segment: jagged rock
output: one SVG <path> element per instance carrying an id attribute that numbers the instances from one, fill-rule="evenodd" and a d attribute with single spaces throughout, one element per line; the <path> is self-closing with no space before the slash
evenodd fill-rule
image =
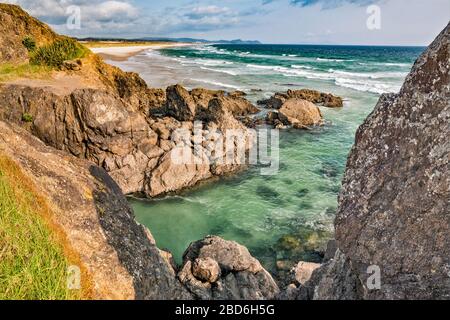
<path id="1" fill-rule="evenodd" d="M 306 100 L 313 103 L 322 105 L 326 107 L 333 108 L 339 108 L 343 107 L 343 99 L 328 93 L 323 93 L 315 90 L 305 89 L 300 90 L 288 90 L 287 95 L 290 98 L 294 98 Z"/>
<path id="2" fill-rule="evenodd" d="M 323 121 L 322 115 L 319 108 L 312 103 L 305 100 L 295 99 L 289 99 L 283 104 L 278 113 L 278 119 L 285 125 L 291 125 L 297 128 L 305 128 L 310 126 L 321 125 Z"/>
<path id="3" fill-rule="evenodd" d="M 166 261 L 156 246 L 153 238 L 148 230 L 134 220 L 134 214 L 118 185 L 112 180 L 104 170 L 88 161 L 77 158 L 48 146 L 24 130 L 14 125 L 0 121 L 0 154 L 7 157 L 17 163 L 21 170 L 32 182 L 51 210 L 52 223 L 64 233 L 67 243 L 79 256 L 80 260 L 87 272 L 88 279 L 82 279 L 82 283 L 89 283 L 93 299 L 188 299 L 192 297 L 175 277 L 175 271 Z"/>
<path id="4" fill-rule="evenodd" d="M 279 291 L 278 287 L 270 275 L 261 265 L 256 259 L 252 257 L 246 248 L 234 242 L 224 240 L 218 237 L 210 236 L 200 241 L 192 243 L 186 251 L 183 258 L 183 267 L 178 276 L 181 281 L 195 297 L 203 299 L 259 299 L 271 299 L 275 297 Z M 198 258 L 204 261 L 209 261 L 208 265 L 212 265 L 211 274 L 217 274 L 216 263 L 220 268 L 220 275 L 215 282 L 205 281 L 197 276 L 193 265 Z"/>
<path id="5" fill-rule="evenodd" d="M 258 104 L 266 105 L 268 108 L 275 109 L 280 109 L 284 103 L 288 100 L 293 98 L 298 99 L 306 100 L 312 103 L 319 104 L 331 108 L 339 108 L 343 107 L 343 99 L 328 93 L 323 93 L 315 90 L 305 89 L 299 90 L 288 90 L 287 93 L 277 93 L 268 99 L 264 100 L 258 101 Z"/>
<path id="6" fill-rule="evenodd" d="M 166 93 L 167 98 L 166 107 L 166 114 L 175 118 L 180 121 L 191 121 L 194 119 L 196 112 L 196 104 L 194 100 L 190 94 L 186 89 L 179 85 L 175 85 L 167 88 Z"/>
<path id="7" fill-rule="evenodd" d="M 166 90 L 162 89 L 153 88 L 149 88 L 148 91 L 149 101 L 149 105 L 148 107 L 149 113 L 146 113 L 146 115 L 161 113 L 163 113 L 163 109 L 167 101 Z"/>
<path id="8" fill-rule="evenodd" d="M 450 192 L 449 164 L 450 154 L 449 136 L 450 132 L 450 23 L 416 62 L 399 94 L 384 95 L 380 99 L 374 111 L 357 131 L 355 144 L 349 156 L 335 224 L 339 251 L 327 267 L 321 268 L 324 275 L 315 291 L 315 297 L 319 299 L 337 298 L 366 299 L 450 299 Z M 370 277 L 375 275 L 368 270 L 372 266 L 379 266 L 381 290 L 368 286 Z"/>
<path id="9" fill-rule="evenodd" d="M 276 94 L 268 99 L 264 100 L 261 100 L 257 102 L 260 105 L 265 105 L 267 108 L 272 109 L 280 109 L 282 106 L 289 98 L 287 95 L 287 94 L 280 93 L 276 93 Z"/>
<path id="10" fill-rule="evenodd" d="M 211 90 L 200 88 L 194 88 L 190 93 L 195 102 L 197 106 L 198 112 L 201 112 L 203 108 L 203 110 L 208 108 L 209 102 L 211 99 L 216 98 L 222 98 L 226 95 L 225 91 L 219 90 Z"/>

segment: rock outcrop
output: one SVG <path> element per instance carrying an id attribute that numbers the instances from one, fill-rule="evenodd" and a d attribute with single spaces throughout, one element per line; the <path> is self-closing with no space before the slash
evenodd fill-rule
<path id="1" fill-rule="evenodd" d="M 167 88 L 166 93 L 167 100 L 165 106 L 161 109 L 156 109 L 154 112 L 161 116 L 170 116 L 180 121 L 190 121 L 201 118 L 207 111 L 212 100 L 220 100 L 231 114 L 236 117 L 245 116 L 259 112 L 259 109 L 243 97 L 243 93 L 237 92 L 233 92 L 229 93 L 222 91 L 199 88 L 194 89 L 190 92 L 178 84 Z"/>
<path id="2" fill-rule="evenodd" d="M 292 99 L 300 99 L 308 101 L 312 103 L 322 105 L 326 107 L 333 108 L 343 108 L 343 98 L 335 96 L 329 93 L 325 93 L 314 90 L 306 89 L 302 89 L 300 90 L 289 90 L 285 93 L 275 93 L 273 96 L 266 100 L 262 100 L 258 101 L 258 104 L 264 105 L 268 108 L 273 109 L 280 109 L 287 100 Z"/>
<path id="3" fill-rule="evenodd" d="M 168 98 L 177 108 L 173 107 L 172 117 L 152 118 L 143 111 L 141 101 L 131 99 L 135 93 L 122 93 L 124 98 L 101 89 L 78 89 L 66 95 L 55 94 L 50 88 L 0 84 L 0 118 L 17 124 L 25 128 L 49 145 L 77 156 L 91 161 L 107 170 L 126 194 L 135 193 L 144 193 L 149 196 L 155 196 L 189 187 L 205 179 L 239 170 L 245 163 L 229 163 L 237 166 L 220 166 L 221 170 L 216 170 L 218 166 L 211 157 L 203 156 L 199 150 L 195 151 L 193 142 L 183 147 L 192 154 L 192 158 L 197 160 L 184 163 L 177 163 L 173 160 L 176 144 L 173 135 L 180 131 L 185 131 L 190 140 L 194 137 L 194 119 L 203 122 L 202 129 L 195 132 L 201 136 L 215 132 L 225 138 L 227 130 L 239 130 L 244 138 L 250 141 L 251 135 L 242 123 L 236 120 L 229 108 L 230 98 L 215 98 L 207 103 L 209 107 L 196 114 L 196 105 L 189 92 L 179 86 L 167 90 L 167 97 L 174 96 L 173 90 L 179 93 L 178 99 Z M 32 117 L 28 123 L 23 121 L 24 113 Z M 182 99 L 183 94 L 187 100 Z"/>
<path id="4" fill-rule="evenodd" d="M 450 128 L 450 23 L 416 62 L 399 94 L 383 95 L 373 112 L 358 130 L 355 144 L 349 156 L 335 224 L 338 252 L 334 258 L 317 272 L 316 280 L 311 283 L 316 299 L 450 299 L 450 181 L 449 174 L 450 146 L 449 142 Z M 380 288 L 373 287 L 376 270 L 380 271 Z"/>
<path id="5" fill-rule="evenodd" d="M 54 214 L 54 223 L 61 227 L 71 247 L 79 254 L 81 262 L 91 278 L 93 299 L 188 299 L 192 297 L 175 277 L 175 271 L 165 258 L 163 253 L 156 247 L 155 242 L 149 231 L 134 220 L 134 215 L 127 201 L 119 187 L 103 169 L 94 165 L 90 162 L 77 158 L 48 146 L 24 130 L 13 125 L 0 121 L 0 153 L 17 163 L 26 176 L 30 177 L 47 201 Z"/>
<path id="6" fill-rule="evenodd" d="M 256 259 L 252 257 L 246 248 L 232 241 L 227 241 L 215 236 L 209 236 L 202 240 L 191 244 L 184 254 L 183 265 L 177 276 L 180 280 L 193 295 L 197 299 L 209 300 L 213 299 L 218 300 L 251 300 L 272 299 L 278 294 L 279 290 L 277 285 L 270 275 L 261 265 Z"/>

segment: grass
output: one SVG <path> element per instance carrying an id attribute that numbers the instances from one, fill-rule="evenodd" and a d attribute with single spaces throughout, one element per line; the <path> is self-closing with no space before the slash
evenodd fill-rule
<path id="1" fill-rule="evenodd" d="M 30 65 L 46 66 L 54 68 L 61 68 L 64 61 L 77 59 L 85 57 L 89 52 L 89 50 L 75 40 L 70 38 L 63 38 L 52 43 L 48 45 L 40 47 L 30 53 Z"/>
<path id="2" fill-rule="evenodd" d="M 44 198 L 37 193 L 33 183 L 25 176 L 17 165 L 6 157 L 0 154 L 0 300 L 21 300 L 25 299 L 52 300 L 81 299 L 89 298 L 91 289 L 89 277 L 82 266 L 82 290 L 68 290 L 67 285 L 67 268 L 71 265 L 81 265 L 79 258 L 69 246 L 64 234 L 56 225 L 51 222 L 53 213 L 49 208 Z"/>
<path id="3" fill-rule="evenodd" d="M 0 65 L 0 83 L 10 81 L 19 78 L 36 78 L 40 79 L 43 78 L 47 78 L 50 76 L 51 68 L 44 66 L 32 65 L 28 63 L 17 65 L 7 63 Z"/>

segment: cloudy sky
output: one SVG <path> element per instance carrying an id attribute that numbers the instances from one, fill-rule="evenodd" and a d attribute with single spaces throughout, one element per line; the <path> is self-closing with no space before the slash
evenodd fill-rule
<path id="1" fill-rule="evenodd" d="M 362 44 L 385 45 L 427 45 L 450 20 L 450 0 L 223 0 L 219 1 L 205 0 L 45 0 L 11 0 L 1 1 L 19 4 L 30 13 L 49 24 L 59 32 L 75 36 L 99 36 L 135 38 L 145 36 L 160 37 L 192 37 L 212 40 L 223 39 L 252 39 L 268 43 L 317 44 Z M 74 8 L 80 8 L 81 24 L 79 29 L 67 28 L 67 21 Z M 381 27 L 368 29 L 367 23 L 368 19 L 371 25 Z"/>

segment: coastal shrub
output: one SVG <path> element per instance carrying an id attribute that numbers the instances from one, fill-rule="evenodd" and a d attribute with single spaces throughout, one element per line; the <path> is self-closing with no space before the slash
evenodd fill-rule
<path id="1" fill-rule="evenodd" d="M 26 300 L 30 299 L 39 300 L 82 299 L 79 290 L 72 291 L 67 288 L 67 269 L 71 264 L 66 255 L 66 251 L 55 230 L 49 223 L 47 217 L 50 213 L 49 208 L 43 199 L 37 194 L 31 181 L 25 176 L 17 165 L 8 158 L 0 154 L 0 300 Z"/>
<path id="2" fill-rule="evenodd" d="M 34 38 L 30 36 L 28 36 L 23 39 L 22 43 L 27 49 L 27 50 L 31 52 L 35 50 L 36 48 L 36 42 Z"/>
<path id="3" fill-rule="evenodd" d="M 79 58 L 83 58 L 87 53 L 88 49 L 83 46 L 75 40 L 70 38 L 64 38 L 64 39 L 56 41 L 48 45 L 40 47 L 33 52 L 30 59 L 30 63 L 34 65 L 40 65 L 52 67 L 57 68 L 61 68 L 63 62 L 67 60 L 71 60 Z"/>
<path id="4" fill-rule="evenodd" d="M 32 115 L 28 113 L 24 113 L 22 116 L 22 121 L 25 122 L 31 122 L 33 121 L 33 117 Z"/>

